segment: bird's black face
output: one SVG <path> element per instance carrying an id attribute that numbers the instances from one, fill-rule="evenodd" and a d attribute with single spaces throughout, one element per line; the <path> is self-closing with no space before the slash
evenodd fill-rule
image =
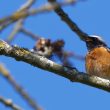
<path id="1" fill-rule="evenodd" d="M 106 47 L 107 46 L 100 38 L 96 37 L 89 37 L 87 38 L 86 39 L 86 43 L 88 50 L 91 50 L 97 47 L 103 46 Z"/>

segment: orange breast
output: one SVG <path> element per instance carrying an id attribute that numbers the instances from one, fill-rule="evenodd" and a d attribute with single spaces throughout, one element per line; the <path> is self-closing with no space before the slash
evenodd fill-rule
<path id="1" fill-rule="evenodd" d="M 102 47 L 98 47 L 89 52 L 86 56 L 86 70 L 88 74 L 95 75 L 103 78 L 110 79 L 110 53 L 106 48 Z"/>

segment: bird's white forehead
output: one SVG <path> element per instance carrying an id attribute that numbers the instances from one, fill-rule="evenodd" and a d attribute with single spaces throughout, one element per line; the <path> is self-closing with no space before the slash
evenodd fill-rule
<path id="1" fill-rule="evenodd" d="M 95 37 L 99 39 L 99 40 L 104 42 L 104 40 L 102 39 L 103 38 L 97 35 L 90 35 L 91 37 Z"/>

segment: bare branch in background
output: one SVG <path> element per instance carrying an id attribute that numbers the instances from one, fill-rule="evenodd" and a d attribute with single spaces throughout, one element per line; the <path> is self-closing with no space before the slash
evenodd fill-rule
<path id="1" fill-rule="evenodd" d="M 41 38 L 42 38 L 42 37 L 34 34 L 28 30 L 24 28 L 21 28 L 20 32 L 21 32 L 26 35 L 35 40 L 36 41 Z"/>
<path id="2" fill-rule="evenodd" d="M 18 61 L 22 61 L 32 65 L 36 67 L 40 68 L 44 70 L 49 71 L 56 74 L 66 78 L 73 82 L 78 82 L 94 87 L 110 92 L 110 81 L 96 76 L 92 76 L 86 73 L 79 72 L 79 71 L 74 68 L 69 68 L 58 64 L 42 56 L 40 56 L 34 53 L 30 52 L 30 51 L 23 48 L 12 46 L 11 46 L 5 42 L 0 40 L 0 55 L 3 55 L 14 58 L 15 59 Z"/>
<path id="3" fill-rule="evenodd" d="M 1 96 L 0 97 L 0 102 L 4 104 L 5 106 L 9 107 L 14 110 L 24 110 L 22 108 L 17 105 L 13 103 L 11 99 L 6 99 Z"/>
<path id="4" fill-rule="evenodd" d="M 27 10 L 25 11 L 26 10 L 16 12 L 10 16 L 0 19 L 0 31 L 1 31 L 6 27 L 11 24 L 19 20 L 19 19 L 28 17 L 28 16 L 37 14 L 41 13 L 48 12 L 59 7 L 60 6 L 70 5 L 71 4 L 76 3 L 76 1 L 74 0 L 68 0 L 68 1 L 56 3 L 51 4 L 53 5 L 49 4 L 46 4 L 36 9 L 32 9 L 28 11 Z"/>
<path id="5" fill-rule="evenodd" d="M 28 10 L 35 2 L 37 0 L 27 0 L 27 2 L 23 5 L 22 5 L 18 11 Z"/>
<path id="6" fill-rule="evenodd" d="M 23 26 L 25 19 L 21 18 L 22 19 L 19 19 L 13 28 L 12 32 L 10 34 L 6 40 L 9 44 L 12 40 L 13 40 L 16 35 L 16 33 L 17 35 Z M 27 1 L 24 5 L 23 4 L 17 12 L 26 11 L 33 5 L 34 2 L 35 4 L 35 0 L 27 0 Z"/>
<path id="7" fill-rule="evenodd" d="M 5 41 L 9 43 L 11 43 L 12 39 L 13 41 L 14 39 L 19 32 L 22 27 L 24 20 L 25 19 L 22 19 L 18 20 L 14 27 L 12 31 Z"/>
<path id="8" fill-rule="evenodd" d="M 86 37 L 88 37 L 88 34 L 84 32 L 79 28 L 75 22 L 71 20 L 71 19 L 65 11 L 64 13 L 64 11 L 60 6 L 54 9 L 54 10 L 61 19 L 62 20 L 69 26 L 71 30 L 77 34 L 81 40 L 85 41 Z M 48 0 L 49 2 L 53 4 L 53 3 L 57 3 L 57 0 Z"/>
<path id="9" fill-rule="evenodd" d="M 39 106 L 38 107 L 37 103 L 35 103 L 35 101 L 28 95 L 30 94 L 26 94 L 28 93 L 18 84 L 17 83 L 9 72 L 2 63 L 1 65 L 0 63 L 0 72 L 3 77 L 10 83 L 17 92 L 21 95 L 23 99 L 25 99 L 26 102 L 35 110 L 41 110 Z"/>
<path id="10" fill-rule="evenodd" d="M 68 57 L 71 57 L 78 60 L 84 61 L 85 59 L 85 57 L 80 55 L 78 55 L 73 52 L 68 52 Z"/>

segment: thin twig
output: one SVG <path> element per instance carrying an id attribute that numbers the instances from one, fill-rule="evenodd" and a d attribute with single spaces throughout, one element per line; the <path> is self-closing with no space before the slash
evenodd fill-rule
<path id="1" fill-rule="evenodd" d="M 28 93 L 18 84 L 17 83 L 9 72 L 2 63 L 1 65 L 0 63 L 0 72 L 3 77 L 10 83 L 13 87 L 25 100 L 34 110 L 41 110 L 39 106 L 38 106 L 36 102 L 35 104 L 35 101 L 28 95 L 30 94 L 26 94 Z"/>
<path id="2" fill-rule="evenodd" d="M 26 28 L 21 28 L 20 32 L 21 32 L 31 37 L 32 39 L 37 40 L 40 38 L 42 37 L 37 35 L 36 35 L 31 32 L 30 31 L 25 29 Z"/>
<path id="3" fill-rule="evenodd" d="M 79 55 L 73 52 L 68 52 L 69 57 L 73 57 L 72 58 L 84 61 L 85 59 L 85 57 L 81 55 Z"/>
<path id="4" fill-rule="evenodd" d="M 22 19 L 18 20 L 14 27 L 12 31 L 5 41 L 9 43 L 11 43 L 12 39 L 13 41 L 14 39 L 19 32 L 22 27 L 24 20 L 25 19 Z"/>
<path id="5" fill-rule="evenodd" d="M 22 110 L 24 109 L 20 109 L 22 108 L 17 105 L 13 103 L 11 99 L 6 99 L 1 96 L 0 97 L 0 102 L 4 104 L 5 106 L 9 107 L 14 110 Z"/>
<path id="6" fill-rule="evenodd" d="M 1 40 L 0 41 L 0 55 L 3 55 L 14 58 L 15 59 L 18 61 L 22 61 L 32 65 L 36 67 L 40 68 L 44 70 L 49 71 L 56 74 L 66 78 L 73 82 L 78 82 L 94 87 L 104 90 L 108 92 L 110 92 L 110 81 L 106 79 L 101 78 L 96 76 L 94 76 L 84 73 L 80 72 L 74 68 L 69 68 L 58 64 L 42 56 L 40 56 L 23 48 L 18 47 L 14 46 L 11 46 L 5 42 Z"/>

